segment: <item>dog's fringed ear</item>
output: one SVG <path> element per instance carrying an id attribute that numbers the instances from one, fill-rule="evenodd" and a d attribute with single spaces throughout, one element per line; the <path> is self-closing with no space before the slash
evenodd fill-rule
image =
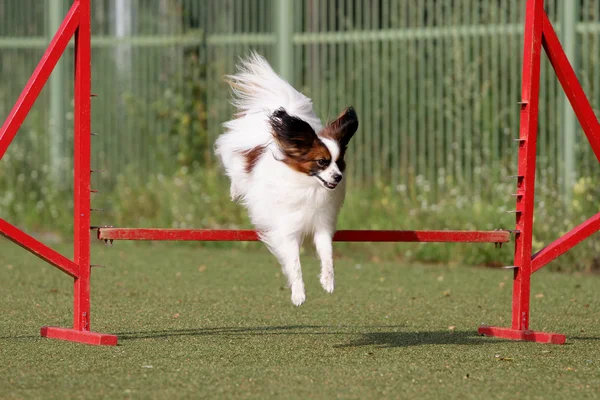
<path id="1" fill-rule="evenodd" d="M 297 158 L 306 155 L 313 147 L 315 142 L 319 140 L 313 128 L 305 121 L 299 118 L 290 115 L 282 108 L 278 108 L 269 118 L 273 135 L 280 148 L 287 156 Z"/>
<path id="2" fill-rule="evenodd" d="M 346 147 L 357 130 L 359 124 L 357 115 L 353 107 L 347 107 L 338 118 L 326 126 L 325 131 L 323 135 L 332 139 L 337 140 L 342 148 Z"/>

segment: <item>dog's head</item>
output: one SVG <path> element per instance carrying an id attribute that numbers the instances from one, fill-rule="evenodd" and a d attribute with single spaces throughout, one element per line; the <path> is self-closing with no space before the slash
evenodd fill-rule
<path id="1" fill-rule="evenodd" d="M 291 116 L 282 108 L 275 111 L 270 117 L 273 136 L 283 154 L 282 161 L 295 170 L 319 180 L 323 186 L 329 189 L 335 189 L 343 177 L 346 165 L 344 159 L 345 153 L 350 140 L 358 128 L 358 120 L 357 115 L 353 108 L 349 107 L 335 120 L 327 125 L 318 136 L 314 130 L 307 122 L 295 116 Z"/>

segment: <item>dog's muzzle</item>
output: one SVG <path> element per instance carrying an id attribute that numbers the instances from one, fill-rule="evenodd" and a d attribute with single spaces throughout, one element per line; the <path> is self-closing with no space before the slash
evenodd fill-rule
<path id="1" fill-rule="evenodd" d="M 336 182 L 336 183 L 331 183 L 326 181 L 318 175 L 313 175 L 315 176 L 321 181 L 326 188 L 330 189 L 334 189 L 337 187 L 337 182 L 339 182 L 341 179 Z"/>

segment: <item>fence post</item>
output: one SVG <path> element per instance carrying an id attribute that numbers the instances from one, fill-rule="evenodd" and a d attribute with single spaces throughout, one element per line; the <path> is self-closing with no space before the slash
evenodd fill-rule
<path id="1" fill-rule="evenodd" d="M 293 72 L 293 4 L 292 0 L 275 0 L 277 4 L 274 15 L 275 19 L 274 23 L 277 35 L 276 54 L 277 60 L 276 64 L 278 73 L 285 79 L 292 84 Z"/>
<path id="2" fill-rule="evenodd" d="M 49 160 L 51 177 L 55 185 L 64 181 L 62 178 L 64 158 L 62 142 L 65 132 L 65 92 L 67 89 L 65 86 L 65 63 L 59 59 L 49 79 L 50 98 L 49 131 Z M 48 2 L 47 23 L 47 34 L 49 38 L 52 38 L 62 23 L 64 16 L 64 0 L 51 0 Z"/>
<path id="3" fill-rule="evenodd" d="M 567 202 L 572 199 L 572 189 L 576 179 L 575 150 L 575 137 L 577 130 L 578 123 L 572 107 L 565 94 L 563 93 L 562 129 L 564 133 L 563 146 L 564 151 L 563 156 L 564 167 L 562 173 L 564 197 Z M 561 18 L 561 32 L 563 48 L 575 72 L 577 72 L 577 34 L 576 30 L 577 26 L 577 1 L 562 1 Z"/>

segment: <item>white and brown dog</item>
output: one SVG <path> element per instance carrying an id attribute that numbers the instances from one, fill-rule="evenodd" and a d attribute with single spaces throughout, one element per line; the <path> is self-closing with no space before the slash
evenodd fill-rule
<path id="1" fill-rule="evenodd" d="M 216 140 L 216 153 L 220 158 L 231 181 L 231 197 L 244 205 L 263 242 L 279 260 L 292 291 L 291 300 L 297 306 L 302 305 L 306 298 L 299 255 L 304 236 L 312 236 L 321 262 L 320 282 L 325 290 L 331 293 L 334 289 L 334 271 L 332 249 L 332 239 L 336 229 L 337 218 L 345 196 L 344 157 L 348 144 L 358 127 L 357 115 L 353 108 L 347 108 L 336 120 L 324 126 L 315 114 L 311 100 L 299 92 L 275 73 L 267 61 L 254 52 L 239 65 L 237 74 L 228 77 L 234 96 L 233 105 L 239 110 L 233 119 L 224 124 L 226 131 Z"/>

